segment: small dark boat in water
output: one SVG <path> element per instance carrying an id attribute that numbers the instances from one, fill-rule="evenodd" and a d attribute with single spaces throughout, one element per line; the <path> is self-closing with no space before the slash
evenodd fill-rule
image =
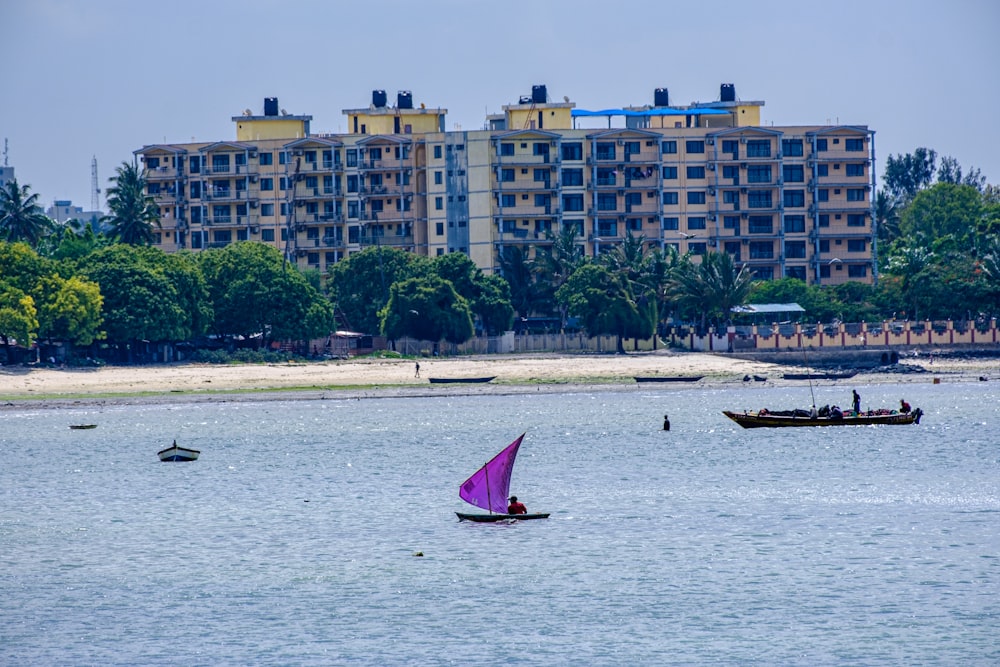
<path id="1" fill-rule="evenodd" d="M 176 462 L 193 461 L 197 459 L 200 454 L 200 450 L 196 450 L 182 447 L 179 447 L 175 440 L 171 446 L 158 452 L 157 454 L 161 462 Z"/>
<path id="2" fill-rule="evenodd" d="M 763 410 L 756 412 L 742 412 L 723 411 L 724 414 L 744 428 L 840 426 L 875 425 L 897 425 L 918 424 L 923 413 L 919 407 L 907 413 L 884 410 L 858 414 L 848 413 L 844 414 L 840 413 L 814 417 L 806 410 L 797 410 L 774 412 Z"/>
<path id="3" fill-rule="evenodd" d="M 429 382 L 434 384 L 453 383 L 487 383 L 493 380 L 497 376 L 488 376 L 490 377 L 466 378 L 449 378 L 433 377 L 429 378 Z"/>
<path id="4" fill-rule="evenodd" d="M 636 382 L 642 383 L 649 382 L 695 382 L 701 380 L 705 376 L 635 376 L 634 378 Z"/>
<path id="5" fill-rule="evenodd" d="M 70 429 L 77 430 L 85 430 L 97 428 L 97 424 L 74 424 L 69 426 Z"/>

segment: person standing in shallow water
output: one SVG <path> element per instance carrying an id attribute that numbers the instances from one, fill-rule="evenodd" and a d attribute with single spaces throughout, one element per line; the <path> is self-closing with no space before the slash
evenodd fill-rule
<path id="1" fill-rule="evenodd" d="M 663 430 L 666 431 L 670 431 L 670 422 L 667 414 L 664 415 Z"/>

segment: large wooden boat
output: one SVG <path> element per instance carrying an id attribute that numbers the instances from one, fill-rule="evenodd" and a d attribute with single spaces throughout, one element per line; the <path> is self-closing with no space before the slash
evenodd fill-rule
<path id="1" fill-rule="evenodd" d="M 487 383 L 492 381 L 497 376 L 491 376 L 487 377 L 454 378 L 433 377 L 429 378 L 429 382 L 437 384 L 448 383 Z"/>
<path id="2" fill-rule="evenodd" d="M 849 413 L 839 417 L 833 416 L 811 417 L 808 411 L 802 410 L 771 412 L 764 410 L 757 412 L 740 412 L 722 411 L 726 416 L 745 428 L 840 426 L 879 425 L 897 425 L 918 424 L 923 413 L 919 407 L 910 412 L 904 413 L 892 411 L 875 411 L 856 415 Z"/>

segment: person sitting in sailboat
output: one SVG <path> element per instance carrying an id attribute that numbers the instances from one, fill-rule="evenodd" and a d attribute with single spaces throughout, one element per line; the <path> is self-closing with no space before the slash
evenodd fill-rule
<path id="1" fill-rule="evenodd" d="M 904 400 L 906 399 L 901 399 L 900 404 L 900 412 L 906 414 L 911 411 L 911 407 L 909 403 Z"/>
<path id="2" fill-rule="evenodd" d="M 519 502 L 516 496 L 510 496 L 509 501 L 510 501 L 508 506 L 507 513 L 512 515 L 519 514 L 527 514 L 527 510 L 525 505 L 523 503 Z"/>

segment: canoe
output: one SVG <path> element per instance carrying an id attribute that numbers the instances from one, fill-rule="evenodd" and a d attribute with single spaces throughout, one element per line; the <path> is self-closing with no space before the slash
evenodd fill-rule
<path id="1" fill-rule="evenodd" d="M 909 413 L 888 412 L 882 413 L 866 413 L 856 416 L 844 416 L 838 419 L 827 417 L 812 418 L 808 416 L 788 415 L 768 413 L 750 412 L 738 413 L 724 410 L 724 414 L 744 428 L 781 427 L 849 426 L 870 425 L 899 425 L 918 424 L 923 412 L 918 408 Z"/>
<path id="2" fill-rule="evenodd" d="M 448 383 L 487 383 L 493 380 L 497 376 L 488 376 L 490 377 L 466 378 L 449 378 L 433 377 L 429 378 L 429 382 L 437 384 Z"/>
<path id="3" fill-rule="evenodd" d="M 74 424 L 69 426 L 70 429 L 76 430 L 80 430 L 93 429 L 97 427 L 97 424 Z"/>
<path id="4" fill-rule="evenodd" d="M 461 522 L 464 520 L 475 522 L 495 522 L 517 520 L 524 520 L 545 519 L 549 517 L 549 513 L 534 513 L 514 515 L 508 514 L 471 514 L 455 512 Z"/>
<path id="5" fill-rule="evenodd" d="M 175 441 L 171 446 L 158 452 L 157 454 L 161 462 L 174 462 L 193 461 L 197 459 L 201 451 L 178 446 Z"/>
<path id="6" fill-rule="evenodd" d="M 636 382 L 644 383 L 645 382 L 695 382 L 700 380 L 705 376 L 635 376 L 634 378 Z"/>
<path id="7" fill-rule="evenodd" d="M 858 373 L 855 371 L 853 372 L 850 371 L 846 372 L 812 373 L 787 373 L 783 374 L 783 379 L 790 380 L 831 380 L 848 379 L 853 377 Z"/>

